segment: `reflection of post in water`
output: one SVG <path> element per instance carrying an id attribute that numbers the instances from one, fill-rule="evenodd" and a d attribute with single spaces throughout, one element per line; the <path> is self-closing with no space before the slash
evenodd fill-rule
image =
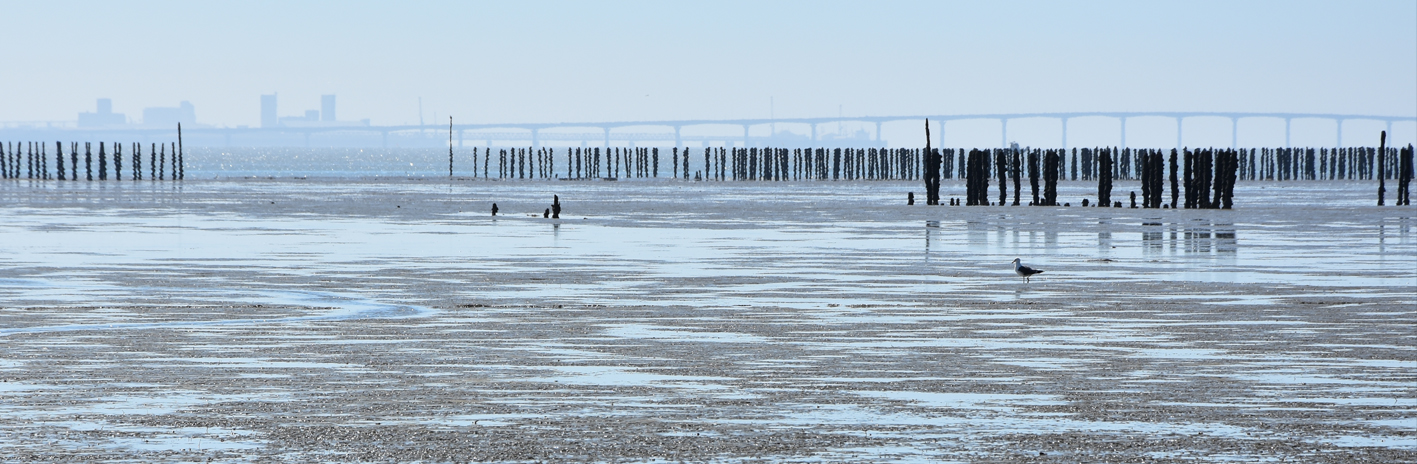
<path id="1" fill-rule="evenodd" d="M 926 221 L 925 226 L 925 257 L 926 261 L 928 261 L 930 249 L 931 230 L 939 227 L 939 221 Z"/>
<path id="2" fill-rule="evenodd" d="M 1171 223 L 1169 230 L 1169 244 L 1170 252 L 1173 256 L 1177 249 L 1178 234 L 1177 227 L 1177 223 Z"/>
<path id="3" fill-rule="evenodd" d="M 1233 224 L 1215 224 L 1213 233 L 1215 238 L 1215 245 L 1217 253 L 1226 254 L 1233 254 L 1237 252 L 1238 246 L 1238 242 L 1236 236 L 1236 230 Z"/>
<path id="4" fill-rule="evenodd" d="M 1208 223 L 1185 229 L 1186 252 L 1194 253 L 1209 253 L 1213 251 L 1222 254 L 1235 254 L 1238 250 L 1238 242 L 1235 229 L 1233 224 L 1213 224 Z"/>
<path id="5" fill-rule="evenodd" d="M 1208 225 L 1187 227 L 1183 234 L 1185 241 L 1185 250 L 1189 253 L 1209 253 L 1211 248 L 1211 233 Z"/>
<path id="6" fill-rule="evenodd" d="M 1112 236 L 1110 228 L 1110 223 L 1104 220 L 1103 221 L 1099 221 L 1098 244 L 1099 249 L 1104 250 L 1110 249 L 1111 247 Z"/>
<path id="7" fill-rule="evenodd" d="M 987 230 L 987 225 L 980 222 L 970 221 L 966 221 L 965 225 L 966 229 L 966 238 L 971 247 L 977 247 L 986 246 L 988 241 Z"/>
<path id="8" fill-rule="evenodd" d="M 1149 254 L 1160 254 L 1163 249 L 1164 233 L 1161 228 L 1163 224 L 1159 222 L 1146 222 L 1142 224 L 1143 228 L 1142 234 L 1143 250 Z"/>

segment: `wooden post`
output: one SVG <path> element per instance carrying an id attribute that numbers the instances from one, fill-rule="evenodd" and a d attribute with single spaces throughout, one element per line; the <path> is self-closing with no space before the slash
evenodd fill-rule
<path id="1" fill-rule="evenodd" d="M 115 143 L 114 152 L 114 168 L 115 180 L 121 181 L 122 164 L 121 143 Z"/>
<path id="2" fill-rule="evenodd" d="M 1380 145 L 1377 156 L 1378 160 L 1377 175 L 1379 182 L 1377 206 L 1383 206 L 1385 198 L 1385 168 L 1386 148 L 1385 144 L 1386 140 L 1386 131 L 1380 132 Z"/>
<path id="3" fill-rule="evenodd" d="M 103 142 L 99 142 L 99 146 L 100 150 L 98 155 L 99 159 L 99 180 L 107 180 L 107 156 L 105 150 L 105 145 Z"/>
<path id="4" fill-rule="evenodd" d="M 452 139 L 453 135 L 453 117 L 449 116 L 450 123 L 449 124 L 449 153 L 448 158 L 449 166 L 449 177 L 451 178 L 453 174 L 454 156 Z"/>
<path id="5" fill-rule="evenodd" d="M 181 126 L 178 122 L 178 140 L 177 145 L 174 150 L 173 164 L 173 180 L 179 180 L 185 178 L 185 169 L 183 161 L 183 156 Z M 308 143 L 308 132 L 307 134 L 307 145 Z"/>
<path id="6" fill-rule="evenodd" d="M 58 180 L 67 180 L 64 158 L 62 150 L 62 142 L 56 141 L 56 162 Z"/>

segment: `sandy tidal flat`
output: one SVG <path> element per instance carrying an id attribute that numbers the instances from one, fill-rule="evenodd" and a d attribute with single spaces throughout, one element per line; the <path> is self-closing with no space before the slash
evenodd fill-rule
<path id="1" fill-rule="evenodd" d="M 921 186 L 904 182 L 690 183 L 661 181 L 493 182 L 464 179 L 247 179 L 170 182 L 2 182 L 0 194 L 0 461 L 716 461 L 1003 462 L 1198 461 L 1413 462 L 1417 451 L 1417 209 L 1372 206 L 1375 187 L 1357 182 L 1240 183 L 1232 211 L 1078 208 L 1095 185 L 1064 182 L 1059 193 L 1073 208 L 904 206 L 905 193 Z M 1016 257 L 1046 271 L 1025 285 L 1008 263 Z M 558 222 L 540 216 L 558 193 L 566 209 Z M 944 196 L 962 197 L 963 185 L 947 180 Z M 1114 199 L 1134 187 L 1119 180 Z"/>

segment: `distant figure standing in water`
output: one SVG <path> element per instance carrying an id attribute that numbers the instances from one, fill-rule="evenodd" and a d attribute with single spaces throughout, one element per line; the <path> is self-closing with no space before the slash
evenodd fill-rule
<path id="1" fill-rule="evenodd" d="M 1021 258 L 1015 258 L 1012 262 L 1014 265 L 1015 271 L 1019 276 L 1023 277 L 1026 283 L 1027 283 L 1032 275 L 1043 273 L 1044 271 L 1028 267 L 1021 264 Z"/>
<path id="2" fill-rule="evenodd" d="M 499 210 L 497 204 L 493 203 L 491 211 L 492 216 L 496 216 Z"/>

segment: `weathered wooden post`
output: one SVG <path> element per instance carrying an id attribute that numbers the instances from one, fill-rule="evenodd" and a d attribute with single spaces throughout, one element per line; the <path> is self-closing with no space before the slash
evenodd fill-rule
<path id="1" fill-rule="evenodd" d="M 1032 199 L 1030 203 L 1031 206 L 1042 206 L 1042 199 L 1040 193 L 1040 161 L 1041 152 L 1036 149 L 1029 151 L 1027 155 L 1027 167 Z M 1015 204 L 1017 204 L 1017 191 Z"/>
<path id="2" fill-rule="evenodd" d="M 102 142 L 98 142 L 100 150 L 98 155 L 99 161 L 99 180 L 107 180 L 107 156 L 105 152 L 105 144 Z"/>
<path id="3" fill-rule="evenodd" d="M 1380 146 L 1378 152 L 1377 176 L 1379 181 L 1377 206 L 1384 206 L 1385 197 L 1385 169 L 1386 147 L 1385 143 L 1386 139 L 1386 131 L 1380 132 Z"/>
<path id="4" fill-rule="evenodd" d="M 448 177 L 452 177 L 452 116 L 448 116 Z"/>
<path id="5" fill-rule="evenodd" d="M 927 198 L 927 205 L 939 205 L 940 173 L 940 166 L 941 162 L 940 155 L 935 153 L 931 145 L 930 126 L 928 118 L 926 118 L 925 123 L 926 146 L 925 151 L 927 158 L 925 164 L 925 179 Z"/>
<path id="6" fill-rule="evenodd" d="M 1097 151 L 1098 200 L 1098 207 L 1110 207 L 1113 203 L 1110 196 L 1112 186 L 1113 168 L 1111 149 L 1105 148 Z"/>
<path id="7" fill-rule="evenodd" d="M 1057 188 L 1058 181 L 1064 172 L 1059 165 L 1063 154 L 1058 150 L 1047 150 L 1045 153 L 1044 168 L 1045 174 L 1045 184 L 1043 198 L 1043 204 L 1047 206 L 1056 206 Z"/>
<path id="8" fill-rule="evenodd" d="M 1011 156 L 1009 170 L 1013 179 L 1013 199 L 1012 206 L 1019 206 L 1021 193 L 1022 162 L 1021 158 L 1022 154 L 1015 144 L 1009 150 Z"/>
<path id="9" fill-rule="evenodd" d="M 58 180 L 67 180 L 66 171 L 64 160 L 64 155 L 62 149 L 62 142 L 56 141 L 56 160 L 57 176 Z"/>
<path id="10" fill-rule="evenodd" d="M 78 142 L 71 142 L 70 162 L 70 175 L 69 179 L 76 182 L 78 179 L 77 173 L 78 163 Z"/>
<path id="11" fill-rule="evenodd" d="M 998 205 L 1003 206 L 1007 203 L 1008 197 L 1007 177 L 1008 171 L 1008 162 L 1006 149 L 995 149 L 995 166 L 1000 186 L 999 187 L 1000 195 Z"/>
<path id="12" fill-rule="evenodd" d="M 85 157 L 86 179 L 88 181 L 93 181 L 91 142 L 85 142 Z"/>
<path id="13" fill-rule="evenodd" d="M 114 145 L 114 168 L 115 180 L 121 181 L 122 163 L 121 143 L 115 142 Z"/>
<path id="14" fill-rule="evenodd" d="M 1184 163 L 1185 209 L 1192 209 L 1196 207 L 1196 188 L 1194 176 L 1195 156 L 1194 151 L 1190 150 L 1184 150 Z"/>
<path id="15" fill-rule="evenodd" d="M 1150 155 L 1151 151 L 1147 149 L 1138 149 L 1134 156 L 1137 164 L 1136 174 L 1140 181 L 1142 193 L 1142 208 L 1150 208 L 1153 196 L 1151 188 L 1151 160 Z"/>
<path id="16" fill-rule="evenodd" d="M 1399 172 L 1399 191 L 1398 196 L 1399 205 L 1406 205 L 1410 206 L 1410 183 L 1414 176 L 1414 148 L 1412 144 L 1400 151 Z"/>
<path id="17" fill-rule="evenodd" d="M 174 148 L 173 165 L 173 180 L 180 180 L 185 178 L 185 168 L 183 160 L 184 151 L 182 147 L 182 141 L 181 126 L 179 122 L 178 127 L 178 142 Z"/>

